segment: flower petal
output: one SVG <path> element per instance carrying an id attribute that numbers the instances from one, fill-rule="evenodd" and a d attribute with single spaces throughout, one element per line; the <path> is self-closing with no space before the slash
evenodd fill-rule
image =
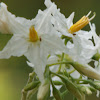
<path id="1" fill-rule="evenodd" d="M 73 60 L 83 64 L 88 63 L 91 61 L 91 57 L 96 53 L 95 46 L 94 46 L 92 41 L 90 40 L 91 38 L 91 36 L 88 36 L 89 32 L 84 32 L 84 35 L 83 33 L 79 35 L 77 33 L 77 35 L 73 37 L 73 44 L 69 42 L 67 44 L 67 48 L 69 49 L 69 53 L 68 53 L 72 58 Z M 87 36 L 84 36 L 85 35 Z"/>
<path id="2" fill-rule="evenodd" d="M 49 6 L 51 7 L 49 7 L 43 11 L 39 10 L 37 15 L 34 20 L 35 26 L 36 31 L 40 34 L 44 34 L 49 32 L 47 31 L 51 31 L 53 28 L 53 26 L 51 22 L 52 17 L 51 13 L 53 13 L 51 12 L 55 10 L 52 10 L 56 7 L 55 6 L 53 3 Z"/>
<path id="3" fill-rule="evenodd" d="M 66 21 L 68 29 L 73 25 L 73 20 L 75 12 L 73 12 L 67 19 L 67 23 Z"/>
<path id="4" fill-rule="evenodd" d="M 33 64 L 28 61 L 25 62 L 29 65 L 27 66 L 29 66 L 33 68 L 34 68 L 34 64 Z"/>
<path id="5" fill-rule="evenodd" d="M 26 51 L 25 55 L 29 61 L 33 64 L 34 64 L 34 69 L 40 80 L 41 81 L 45 80 L 44 79 L 44 74 L 43 76 L 44 73 L 46 64 L 41 60 L 43 59 L 44 61 L 44 57 L 41 58 L 40 55 L 40 49 L 39 44 L 35 43 L 32 43 L 29 47 L 27 53 Z"/>
<path id="6" fill-rule="evenodd" d="M 67 50 L 67 49 L 64 44 L 62 40 L 63 39 L 60 39 L 56 34 L 50 35 L 52 34 L 44 34 L 46 35 L 42 35 L 41 39 L 42 38 L 41 46 L 42 50 L 43 50 L 49 54 L 54 54 L 58 52 L 65 52 L 66 54 Z"/>
<path id="7" fill-rule="evenodd" d="M 17 57 L 21 56 L 27 51 L 28 47 L 28 43 L 25 39 L 18 36 L 13 36 L 9 41 L 2 51 L 0 53 L 0 58 L 8 58 L 12 56 L 19 56 Z"/>
<path id="8" fill-rule="evenodd" d="M 6 4 L 2 3 L 1 2 L 0 13 L 0 32 L 5 33 L 16 34 L 20 34 L 27 33 L 29 31 L 29 27 L 32 25 L 32 21 L 30 20 L 24 19 L 26 18 L 17 17 L 9 12 L 7 9 L 7 8 Z"/>

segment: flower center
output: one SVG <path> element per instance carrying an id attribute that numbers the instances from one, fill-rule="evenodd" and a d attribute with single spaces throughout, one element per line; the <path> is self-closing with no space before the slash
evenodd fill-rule
<path id="1" fill-rule="evenodd" d="M 35 26 L 31 26 L 29 30 L 30 31 L 29 34 L 30 41 L 35 42 L 39 39 L 38 36 L 38 35 L 34 27 Z"/>
<path id="2" fill-rule="evenodd" d="M 68 31 L 68 32 L 73 34 L 73 33 L 78 31 L 82 29 L 84 27 L 93 19 L 95 19 L 93 18 L 97 15 L 94 13 L 94 14 L 90 19 L 89 16 L 91 14 L 91 10 L 87 15 L 82 17 L 81 19 L 71 26 L 69 30 Z"/>

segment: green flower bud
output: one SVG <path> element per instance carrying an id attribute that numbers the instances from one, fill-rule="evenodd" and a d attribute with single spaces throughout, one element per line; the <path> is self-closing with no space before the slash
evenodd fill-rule
<path id="1" fill-rule="evenodd" d="M 33 89 L 39 85 L 40 81 L 34 81 L 28 84 L 24 87 L 24 91 L 28 91 Z"/>
<path id="2" fill-rule="evenodd" d="M 70 63 L 76 70 L 82 74 L 94 79 L 100 80 L 100 73 L 99 73 L 93 68 L 87 64 L 85 65 L 79 64 L 78 62 L 74 62 L 70 56 L 69 58 L 69 54 L 68 56 L 66 53 L 65 58 L 67 61 L 71 61 L 71 63 Z"/>
<path id="3" fill-rule="evenodd" d="M 82 95 L 81 92 L 81 90 L 80 92 L 76 85 L 69 80 L 67 79 L 68 80 L 64 80 L 66 87 L 78 100 L 84 100 Z"/>
<path id="4" fill-rule="evenodd" d="M 95 89 L 100 90 L 100 81 L 93 81 L 95 82 L 90 81 L 89 84 L 95 88 Z"/>
<path id="5" fill-rule="evenodd" d="M 90 86 L 88 87 L 92 92 L 96 92 L 97 90 L 93 87 Z"/>
<path id="6" fill-rule="evenodd" d="M 85 66 L 81 64 L 78 63 L 78 62 L 74 62 L 70 64 L 79 72 L 84 75 L 89 76 L 87 77 L 95 79 L 100 80 L 100 73 L 98 73 L 95 69 L 90 66 L 86 64 Z"/>
<path id="7" fill-rule="evenodd" d="M 61 78 L 63 82 L 64 82 L 67 89 L 79 100 L 85 100 L 83 93 L 78 89 L 77 85 L 76 85 L 69 80 L 68 78 L 61 75 L 60 75 L 53 73 L 54 74 Z"/>
<path id="8" fill-rule="evenodd" d="M 92 93 L 92 92 L 89 87 L 85 86 L 79 86 L 79 89 L 84 93 L 88 95 L 91 95 Z"/>
<path id="9" fill-rule="evenodd" d="M 28 83 L 31 83 L 33 80 L 34 75 L 35 77 L 35 72 L 33 72 L 29 74 L 29 78 Z"/>
<path id="10" fill-rule="evenodd" d="M 35 93 L 37 92 L 38 88 L 39 87 L 37 87 L 33 89 L 29 91 L 28 90 L 27 96 L 27 100 L 30 100 Z"/>
<path id="11" fill-rule="evenodd" d="M 54 81 L 52 82 L 56 85 L 63 85 L 63 83 L 59 81 Z"/>
<path id="12" fill-rule="evenodd" d="M 45 79 L 44 82 L 42 82 L 39 88 L 37 96 L 37 100 L 46 100 L 44 99 L 48 96 L 50 88 L 50 80 L 49 79 Z"/>
<path id="13" fill-rule="evenodd" d="M 54 85 L 52 81 L 51 82 L 53 90 L 53 96 L 54 96 L 56 100 L 62 100 L 61 96 L 60 91 L 57 90 Z"/>

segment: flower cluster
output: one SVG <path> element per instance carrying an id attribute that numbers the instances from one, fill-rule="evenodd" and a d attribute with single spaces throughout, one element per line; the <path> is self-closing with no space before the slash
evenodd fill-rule
<path id="1" fill-rule="evenodd" d="M 33 95 L 38 90 L 37 96 L 37 100 L 42 100 L 47 99 L 51 97 L 55 98 L 57 100 L 63 100 L 64 96 L 65 95 L 66 95 L 68 91 L 73 94 L 74 97 L 78 100 L 85 100 L 85 95 L 89 95 L 95 92 L 99 93 L 100 87 L 100 69 L 99 65 L 100 51 L 100 38 L 96 33 L 96 31 L 95 24 L 91 24 L 90 22 L 95 16 L 95 12 L 94 14 L 90 19 L 89 16 L 91 12 L 91 11 L 74 24 L 73 25 L 74 12 L 67 18 L 63 15 L 57 7 L 55 3 L 51 2 L 51 0 L 45 0 L 45 4 L 46 8 L 44 11 L 40 10 L 39 10 L 37 15 L 34 19 L 28 20 L 24 18 L 20 17 L 17 17 L 9 12 L 5 3 L 0 3 L 0 32 L 4 34 L 13 34 L 12 38 L 9 40 L 7 44 L 0 53 L 0 59 L 8 59 L 12 56 L 16 56 L 19 57 L 23 55 L 28 59 L 27 64 L 31 67 L 33 68 L 33 72 L 29 74 L 29 79 L 26 86 L 24 88 L 22 92 L 22 100 L 29 100 L 32 94 Z M 86 31 L 82 30 L 81 29 L 87 25 L 88 23 L 90 27 L 90 31 Z M 61 87 L 66 87 L 62 94 L 60 91 L 60 88 L 63 88 Z M 91 62 L 93 62 L 95 66 L 91 66 Z M 97 96 L 99 97 L 98 93 Z M 49 94 L 50 91 L 50 96 Z"/>

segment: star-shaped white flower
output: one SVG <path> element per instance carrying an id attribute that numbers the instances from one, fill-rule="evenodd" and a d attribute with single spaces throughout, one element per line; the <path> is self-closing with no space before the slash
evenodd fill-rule
<path id="1" fill-rule="evenodd" d="M 100 79 L 100 74 L 94 69 L 90 66 L 86 64 L 88 63 L 92 60 L 91 59 L 93 56 L 97 51 L 97 47 L 99 47 L 98 45 L 100 42 L 97 40 L 100 40 L 96 37 L 99 37 L 94 33 L 96 33 L 93 26 L 92 28 L 90 24 L 91 30 L 89 32 L 87 31 L 80 30 L 84 27 L 88 24 L 89 24 L 91 20 L 95 17 L 95 12 L 94 14 L 90 19 L 89 16 L 91 14 L 91 10 L 86 16 L 83 16 L 79 21 L 74 24 L 73 23 L 74 13 L 73 13 L 67 18 L 62 14 L 61 14 L 59 9 L 57 9 L 57 7 L 53 2 L 52 4 L 51 0 L 45 0 L 45 4 L 48 8 L 53 4 L 55 5 L 54 9 L 52 13 L 53 20 L 52 21 L 53 24 L 56 30 L 58 30 L 61 34 L 66 36 L 68 37 L 72 37 L 73 43 L 69 42 L 66 44 L 68 45 L 66 45 L 69 50 L 68 55 L 71 56 L 74 61 L 79 63 L 83 65 L 83 67 L 77 67 L 73 66 L 79 71 L 82 72 L 89 77 L 94 78 L 93 75 L 94 76 L 97 76 L 95 77 L 97 79 Z M 95 44 L 94 46 L 94 44 L 91 39 L 92 39 L 93 36 Z M 88 74 L 89 72 L 89 76 Z"/>
<path id="2" fill-rule="evenodd" d="M 100 50 L 99 47 L 100 49 L 100 37 L 96 34 L 95 25 L 90 23 L 89 25 L 91 30 L 89 32 L 87 31 L 82 32 L 84 31 L 81 32 L 81 30 L 78 36 L 77 34 L 74 38 L 73 36 L 73 43 L 69 42 L 68 41 L 67 48 L 69 48 L 69 55 L 71 55 L 74 61 L 77 61 L 83 64 L 89 63 L 92 59 L 93 55 L 97 53 L 96 52 Z"/>
<path id="3" fill-rule="evenodd" d="M 20 56 L 25 55 L 29 61 L 33 64 L 34 64 L 35 70 L 40 80 L 42 81 L 44 77 L 43 76 L 43 75 L 45 68 L 48 54 L 54 54 L 59 51 L 64 52 L 66 47 L 65 47 L 63 42 L 59 37 L 56 30 L 54 28 L 51 22 L 51 17 L 52 19 L 51 12 L 53 10 L 54 4 L 53 4 L 47 9 L 43 11 L 39 10 L 37 15 L 34 19 L 30 20 L 24 19 L 26 18 L 14 17 L 16 16 L 7 11 L 7 6 L 3 3 L 1 3 L 0 12 L 0 32 L 7 33 L 12 33 L 13 35 L 12 37 L 4 48 L 0 53 L 0 58 L 7 58 L 7 59 L 12 56 Z"/>
<path id="4" fill-rule="evenodd" d="M 83 33 L 79 34 L 81 35 L 75 35 L 77 36 L 73 37 L 73 43 L 69 42 L 67 44 L 67 48 L 69 49 L 69 53 L 68 53 L 72 58 L 73 60 L 78 62 L 82 64 L 86 64 L 90 62 L 92 59 L 91 59 L 96 52 L 96 48 L 93 43 L 92 40 L 89 39 L 92 39 L 92 34 L 90 38 L 87 38 L 82 36 L 83 34 L 87 36 L 88 35 L 92 33 L 88 32 L 85 32 Z"/>
<path id="5" fill-rule="evenodd" d="M 91 30 L 89 32 L 87 31 L 80 30 L 89 23 L 95 16 L 95 13 L 89 20 L 89 15 L 91 14 L 91 10 L 86 16 L 83 16 L 77 23 L 73 24 L 74 12 L 67 18 L 65 18 L 65 16 L 59 11 L 61 10 L 56 8 L 58 7 L 53 3 L 51 1 L 52 0 L 45 0 L 45 4 L 48 8 L 53 4 L 55 5 L 53 6 L 55 6 L 53 11 L 52 14 L 52 23 L 53 23 L 56 30 L 57 30 L 63 35 L 70 37 L 72 37 L 73 43 L 70 42 L 70 41 L 66 44 L 68 45 L 66 45 L 69 50 L 68 54 L 71 56 L 74 61 L 78 61 L 80 63 L 85 64 L 83 63 L 88 63 L 90 62 L 92 57 L 96 52 L 97 44 L 98 42 L 97 41 L 95 46 L 94 45 L 92 41 L 91 42 L 92 37 L 96 39 L 94 40 L 98 41 L 96 33 L 93 27 L 90 25 Z M 76 35 L 73 35 L 74 34 Z"/>

